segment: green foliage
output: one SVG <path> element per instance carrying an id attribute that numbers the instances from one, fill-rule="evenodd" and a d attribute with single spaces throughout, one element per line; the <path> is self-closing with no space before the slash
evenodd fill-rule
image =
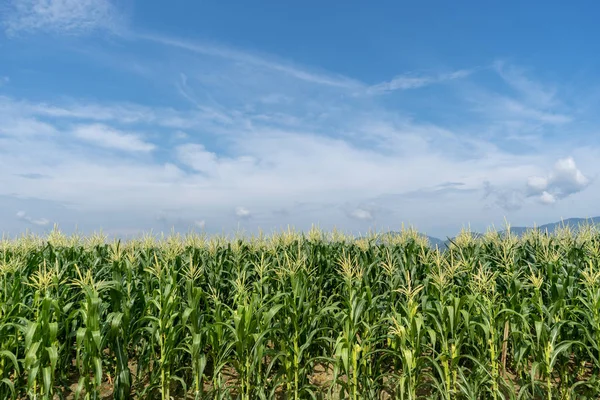
<path id="1" fill-rule="evenodd" d="M 414 231 L 355 240 L 336 231 L 329 234 L 313 229 L 305 235 L 289 231 L 270 237 L 260 236 L 247 239 L 186 235 L 108 243 L 103 236 L 67 237 L 54 230 L 47 238 L 28 237 L 0 242 L 0 399 L 106 398 L 125 399 L 383 399 L 600 399 L 600 234 L 590 227 L 576 233 L 564 230 L 552 236 L 534 230 L 519 238 L 492 232 L 477 238 L 465 231 L 445 251 L 433 250 Z"/>

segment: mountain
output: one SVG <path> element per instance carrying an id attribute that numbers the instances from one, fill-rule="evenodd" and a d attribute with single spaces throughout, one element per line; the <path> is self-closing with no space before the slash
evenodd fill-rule
<path id="1" fill-rule="evenodd" d="M 587 218 L 571 218 L 556 222 L 546 224 L 535 227 L 511 227 L 510 229 L 511 233 L 520 236 L 530 230 L 535 229 L 552 234 L 558 229 L 562 227 L 570 227 L 572 230 L 577 231 L 581 225 L 591 224 L 600 226 L 600 215 L 599 217 Z M 447 249 L 454 238 L 448 238 L 445 240 L 423 234 L 420 235 L 424 237 L 429 241 L 431 247 L 435 248 L 436 246 L 440 249 Z M 392 231 L 385 233 L 387 235 L 399 235 L 401 232 Z M 477 232 L 471 232 L 474 237 L 482 236 L 482 234 Z M 503 230 L 499 232 L 502 234 L 507 231 Z"/>
<path id="2" fill-rule="evenodd" d="M 558 222 L 551 223 L 539 226 L 537 229 L 543 232 L 554 233 L 558 229 L 562 227 L 569 227 L 575 231 L 577 231 L 581 225 L 591 224 L 594 225 L 600 225 L 600 217 L 595 217 L 591 218 L 571 218 Z M 510 227 L 511 234 L 512 233 L 519 235 L 519 236 L 530 230 L 535 228 L 527 227 Z"/>
<path id="3" fill-rule="evenodd" d="M 446 242 L 438 238 L 433 237 L 426 235 L 422 235 L 424 236 L 428 239 L 430 246 L 435 248 L 436 246 L 441 249 L 447 247 Z"/>
<path id="4" fill-rule="evenodd" d="M 510 227 L 510 232 L 518 236 L 521 236 L 528 231 L 535 229 L 537 229 L 542 232 L 547 232 L 550 234 L 554 234 L 559 228 L 568 227 L 577 232 L 582 225 L 588 225 L 588 224 L 600 226 L 600 215 L 599 217 L 587 218 L 570 218 L 557 222 L 550 223 L 535 227 Z M 455 238 L 449 238 L 444 241 L 433 237 L 430 241 L 433 248 L 437 244 L 439 248 L 446 248 L 450 245 L 450 241 Z M 482 234 L 473 231 L 473 236 L 481 236 Z M 503 230 L 499 234 L 503 234 L 507 231 Z M 439 241 L 443 243 L 443 245 L 439 245 Z"/>

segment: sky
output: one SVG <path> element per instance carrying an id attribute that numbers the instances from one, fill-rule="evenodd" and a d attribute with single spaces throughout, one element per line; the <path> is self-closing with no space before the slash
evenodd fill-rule
<path id="1" fill-rule="evenodd" d="M 289 227 L 305 231 L 315 226 L 358 234 L 373 230 L 399 230 L 404 224 L 436 237 L 453 236 L 466 226 L 481 232 L 490 227 L 539 225 L 571 217 L 600 216 L 600 113 L 600 25 L 596 23 L 600 7 L 597 2 L 522 1 L 486 2 L 409 1 L 343 2 L 96 0 L 0 0 L 0 232 L 15 235 L 25 232 L 45 233 L 57 226 L 65 232 L 103 231 L 107 235 L 126 236 L 150 231 L 273 232 Z"/>

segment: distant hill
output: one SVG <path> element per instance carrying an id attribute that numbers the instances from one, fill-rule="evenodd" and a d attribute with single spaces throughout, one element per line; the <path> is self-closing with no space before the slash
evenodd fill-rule
<path id="1" fill-rule="evenodd" d="M 527 232 L 531 230 L 536 229 L 542 232 L 547 232 L 550 234 L 554 234 L 559 228 L 570 227 L 575 233 L 583 225 L 591 224 L 600 226 L 600 217 L 595 217 L 591 218 L 571 218 L 556 222 L 550 223 L 535 227 L 510 227 L 510 232 L 520 237 Z M 450 243 L 450 239 L 443 241 L 444 246 L 437 246 L 441 248 L 447 248 Z M 482 234 L 474 232 L 473 235 L 480 235 Z M 507 231 L 503 230 L 499 232 L 502 234 Z M 431 245 L 435 248 L 435 243 Z"/>
<path id="2" fill-rule="evenodd" d="M 596 225 L 600 225 L 600 217 L 595 217 L 591 218 L 571 218 L 558 222 L 551 223 L 543 225 L 537 227 L 537 229 L 543 232 L 554 233 L 558 229 L 562 227 L 569 227 L 575 231 L 577 231 L 581 225 L 585 225 L 589 224 Z M 517 234 L 519 236 L 530 230 L 535 228 L 527 227 L 511 227 L 510 229 L 511 233 Z"/>
<path id="3" fill-rule="evenodd" d="M 571 218 L 556 222 L 550 223 L 535 227 L 510 227 L 511 233 L 520 236 L 530 230 L 535 229 L 552 234 L 558 229 L 562 227 L 570 227 L 573 231 L 577 231 L 581 225 L 591 224 L 600 226 L 600 215 L 599 217 L 587 218 Z M 449 238 L 445 240 L 422 234 L 423 237 L 427 238 L 431 246 L 435 248 L 436 246 L 440 249 L 447 249 L 454 238 Z M 385 233 L 388 235 L 398 235 L 402 233 L 398 232 L 392 232 L 394 231 Z M 474 231 L 472 234 L 477 237 L 483 234 Z M 505 229 L 499 232 L 501 233 L 505 233 Z"/>
<path id="4" fill-rule="evenodd" d="M 438 238 L 433 237 L 425 235 L 428 240 L 431 246 L 435 248 L 436 246 L 439 248 L 443 248 L 447 247 L 446 244 L 446 242 Z"/>

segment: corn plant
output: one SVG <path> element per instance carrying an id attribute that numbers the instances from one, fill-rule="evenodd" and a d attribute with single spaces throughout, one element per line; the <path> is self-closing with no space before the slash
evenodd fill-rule
<path id="1" fill-rule="evenodd" d="M 374 373 L 373 354 L 376 349 L 377 342 L 383 338 L 377 334 L 381 321 L 377 312 L 377 304 L 379 297 L 373 295 L 364 278 L 364 270 L 347 255 L 343 255 L 339 260 L 339 272 L 343 280 L 341 294 L 341 306 L 336 319 L 340 322 L 341 330 L 335 343 L 333 360 L 334 364 L 334 374 L 336 381 L 348 398 L 355 399 L 373 395 L 377 390 L 377 385 L 381 384 L 379 374 Z"/>
<path id="2" fill-rule="evenodd" d="M 280 322 L 276 328 L 276 332 L 280 339 L 275 345 L 277 352 L 276 358 L 281 364 L 281 377 L 284 383 L 285 392 L 288 398 L 296 400 L 309 397 L 315 398 L 318 389 L 308 381 L 317 358 L 310 353 L 312 349 L 322 337 L 321 336 L 326 328 L 322 326 L 326 318 L 336 310 L 336 304 L 318 308 L 318 298 L 309 296 L 311 288 L 311 277 L 314 273 L 314 269 L 306 265 L 305 259 L 298 257 L 294 260 L 285 252 L 285 259 L 277 272 L 281 296 L 278 300 L 282 307 L 278 314 L 276 320 Z"/>
<path id="3" fill-rule="evenodd" d="M 186 303 L 182 318 L 182 325 L 186 327 L 187 335 L 184 347 L 190 356 L 191 367 L 193 379 L 194 398 L 197 400 L 204 397 L 204 384 L 205 378 L 204 373 L 207 362 L 207 357 L 204 350 L 206 344 L 207 318 L 206 314 L 208 305 L 206 295 L 198 281 L 201 279 L 202 269 L 194 261 L 191 256 L 185 272 L 185 288 L 186 295 L 185 299 Z"/>
<path id="4" fill-rule="evenodd" d="M 560 230 L 553 234 L 532 230 L 520 236 L 490 231 L 481 236 L 464 231 L 444 249 L 431 248 L 414 229 L 384 235 L 375 233 L 356 239 L 337 231 L 326 233 L 314 228 L 305 234 L 290 229 L 274 236 L 235 237 L 195 235 L 146 235 L 136 240 L 107 242 L 105 235 L 68 236 L 55 229 L 46 238 L 29 235 L 0 241 L 0 398 L 14 399 L 95 398 L 110 392 L 115 399 L 169 399 L 191 397 L 198 399 L 333 399 L 515 399 L 588 399 L 600 397 L 600 232 L 596 229 Z"/>
<path id="5" fill-rule="evenodd" d="M 424 317 L 418 299 L 419 294 L 423 289 L 423 285 L 413 286 L 409 271 L 406 271 L 406 287 L 399 288 L 394 291 L 401 292 L 404 298 L 399 302 L 398 310 L 394 310 L 390 318 L 390 328 L 388 341 L 389 351 L 399 363 L 394 364 L 397 375 L 397 386 L 394 391 L 399 399 L 413 400 L 417 398 L 417 391 L 422 383 L 423 371 L 425 367 L 424 347 L 425 341 Z"/>
<path id="6" fill-rule="evenodd" d="M 76 331 L 76 342 L 77 352 L 76 363 L 80 373 L 80 377 L 76 392 L 76 398 L 80 397 L 82 390 L 85 390 L 85 400 L 99 399 L 100 389 L 103 377 L 103 369 L 102 365 L 103 357 L 103 329 L 102 325 L 103 315 L 101 292 L 109 288 L 112 282 L 98 281 L 94 278 L 92 270 L 88 269 L 84 275 L 76 265 L 78 277 L 74 281 L 74 285 L 80 288 L 83 295 L 80 308 L 74 312 L 73 318 L 79 319 L 80 326 Z"/>
<path id="7" fill-rule="evenodd" d="M 35 290 L 32 301 L 33 318 L 29 320 L 23 317 L 21 327 L 25 342 L 25 351 L 23 363 L 23 368 L 27 375 L 27 395 L 32 398 L 51 399 L 55 392 L 55 379 L 56 367 L 58 362 L 60 345 L 58 339 L 58 314 L 62 311 L 56 298 L 58 273 L 55 269 L 51 268 L 44 262 L 38 271 L 32 275 L 30 286 Z"/>
<path id="8" fill-rule="evenodd" d="M 178 285 L 177 272 L 173 267 L 169 268 L 169 262 L 163 264 L 155 254 L 154 261 L 146 270 L 149 275 L 151 291 L 151 297 L 148 303 L 150 315 L 142 317 L 146 324 L 143 329 L 147 332 L 150 344 L 150 350 L 153 360 L 150 384 L 147 389 L 151 392 L 154 387 L 158 387 L 162 400 L 171 400 L 171 385 L 176 381 L 180 382 L 185 390 L 186 384 L 178 374 L 180 368 L 177 368 L 177 362 L 182 353 L 180 343 L 183 327 L 179 323 L 181 311 L 180 307 L 181 299 L 178 293 Z"/>

